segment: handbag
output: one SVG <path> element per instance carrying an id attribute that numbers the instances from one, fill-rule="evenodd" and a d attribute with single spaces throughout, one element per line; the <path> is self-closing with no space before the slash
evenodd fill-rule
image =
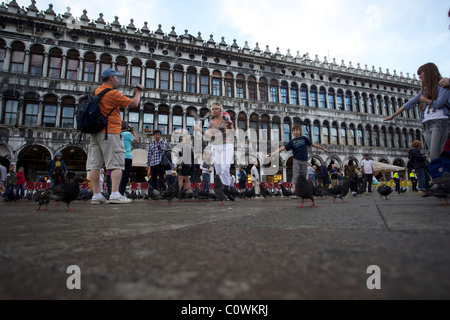
<path id="1" fill-rule="evenodd" d="M 172 168 L 172 163 L 171 154 L 169 151 L 165 151 L 161 159 L 160 165 L 163 170 L 171 170 Z"/>

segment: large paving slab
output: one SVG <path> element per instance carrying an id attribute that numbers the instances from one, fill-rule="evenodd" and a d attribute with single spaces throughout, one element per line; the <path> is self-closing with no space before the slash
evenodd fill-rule
<path id="1" fill-rule="evenodd" d="M 364 195 L 360 198 L 349 197 L 346 204 L 328 199 L 316 201 L 317 207 L 298 208 L 299 200 L 276 199 L 228 202 L 221 208 L 217 202 L 189 203 L 174 202 L 173 208 L 164 203 L 137 201 L 130 205 L 115 205 L 93 206 L 79 202 L 73 204 L 74 212 L 68 213 L 62 204 L 58 209 L 50 205 L 48 211 L 37 212 L 35 204 L 25 201 L 12 205 L 0 204 L 0 299 L 249 299 L 450 299 L 450 207 L 435 198 L 422 198 L 415 194 L 392 195 L 389 200 L 380 199 L 376 194 Z M 67 266 L 76 265 L 81 268 L 81 290 L 67 290 Z M 367 268 L 375 264 L 381 268 L 381 290 L 368 290 L 366 283 L 368 277 Z"/>

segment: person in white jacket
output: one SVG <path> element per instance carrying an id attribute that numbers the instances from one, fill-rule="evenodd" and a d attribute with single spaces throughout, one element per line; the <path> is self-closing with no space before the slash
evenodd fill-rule
<path id="1" fill-rule="evenodd" d="M 260 194 L 260 190 L 259 185 L 260 179 L 258 169 L 258 164 L 259 163 L 255 162 L 251 170 L 251 177 L 252 183 L 255 188 L 255 192 L 256 194 Z"/>

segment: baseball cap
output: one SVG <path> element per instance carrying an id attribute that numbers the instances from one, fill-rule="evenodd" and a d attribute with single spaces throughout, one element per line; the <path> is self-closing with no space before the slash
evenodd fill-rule
<path id="1" fill-rule="evenodd" d="M 103 79 L 108 78 L 114 76 L 123 76 L 123 74 L 121 73 L 119 73 L 110 68 L 109 68 L 102 70 L 101 77 Z"/>

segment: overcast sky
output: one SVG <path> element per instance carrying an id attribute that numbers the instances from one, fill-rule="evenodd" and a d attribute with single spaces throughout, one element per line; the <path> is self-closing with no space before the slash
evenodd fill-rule
<path id="1" fill-rule="evenodd" d="M 54 10 L 57 14 L 66 12 L 69 5 L 74 17 L 81 17 L 83 9 L 87 10 L 88 18 L 96 20 L 102 12 L 106 22 L 113 22 L 116 15 L 122 25 L 128 25 L 133 18 L 137 28 L 141 28 L 146 20 L 151 31 L 155 31 L 160 23 L 165 34 L 170 32 L 173 25 L 177 34 L 183 34 L 185 29 L 195 36 L 201 31 L 203 40 L 208 40 L 210 34 L 214 34 L 214 39 L 218 44 L 223 36 L 230 46 L 235 38 L 239 46 L 243 48 L 245 40 L 253 50 L 257 41 L 263 52 L 268 44 L 273 54 L 278 46 L 284 56 L 289 48 L 294 57 L 298 50 L 301 55 L 308 53 L 313 60 L 317 54 L 321 62 L 326 55 L 330 62 L 334 57 L 339 65 L 343 59 L 348 66 L 350 60 L 355 68 L 358 63 L 386 71 L 387 70 L 415 74 L 419 66 L 428 62 L 434 62 L 439 68 L 443 76 L 450 77 L 450 34 L 448 13 L 450 9 L 450 0 L 379 0 L 375 1 L 347 0 L 160 0 L 111 0 L 79 1 L 61 0 L 55 1 L 37 0 L 36 7 L 45 11 L 50 3 L 54 3 Z M 19 5 L 28 7 L 32 1 L 16 0 Z"/>

